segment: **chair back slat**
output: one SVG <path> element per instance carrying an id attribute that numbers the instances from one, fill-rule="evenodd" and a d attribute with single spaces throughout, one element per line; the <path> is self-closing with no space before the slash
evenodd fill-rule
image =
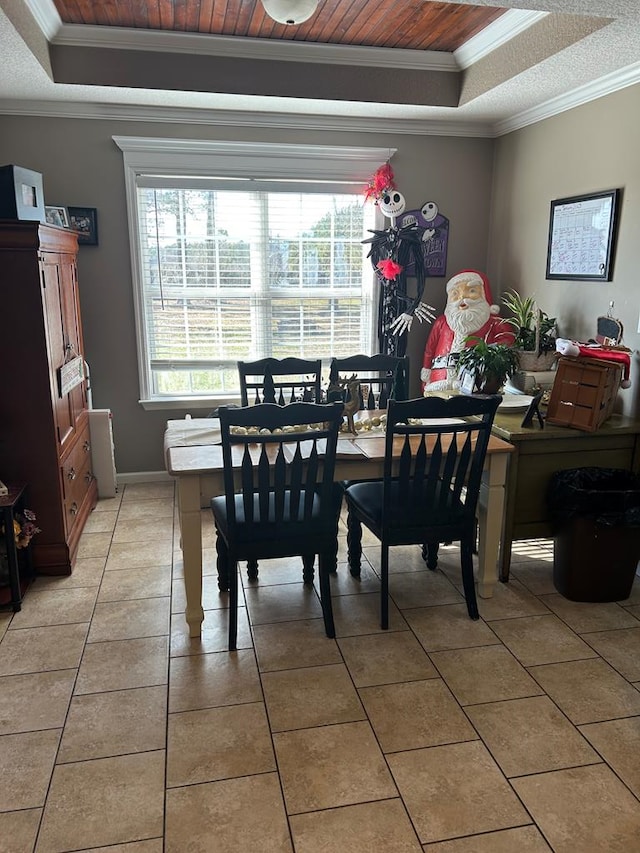
<path id="1" fill-rule="evenodd" d="M 249 523 L 253 521 L 254 510 L 253 503 L 253 481 L 254 469 L 249 447 L 245 445 L 242 461 L 241 474 L 241 481 L 242 485 L 241 489 L 244 499 L 243 503 L 244 515 L 245 520 Z"/>
<path id="2" fill-rule="evenodd" d="M 409 357 L 400 357 L 381 354 L 371 355 L 359 354 L 343 358 L 333 358 L 330 367 L 330 386 L 337 387 L 346 377 L 355 374 L 360 384 L 359 410 L 386 409 L 390 398 L 406 400 L 408 395 L 409 365 Z"/>
<path id="3" fill-rule="evenodd" d="M 297 401 L 312 402 L 321 402 L 321 359 L 304 359 L 291 357 L 283 359 L 267 358 L 254 361 L 237 361 L 242 407 L 249 406 L 252 399 L 254 405 L 261 403 L 271 403 L 283 406 Z"/>

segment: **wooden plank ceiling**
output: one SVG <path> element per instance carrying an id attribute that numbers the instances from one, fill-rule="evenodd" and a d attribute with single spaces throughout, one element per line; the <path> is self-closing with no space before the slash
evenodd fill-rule
<path id="1" fill-rule="evenodd" d="M 309 20 L 298 26 L 286 26 L 275 22 L 266 14 L 260 0 L 127 0 L 53 0 L 63 23 L 122 27 L 268 39 L 279 39 L 306 42 L 452 52 L 503 14 L 505 9 L 418 0 L 320 0 L 317 10 Z"/>

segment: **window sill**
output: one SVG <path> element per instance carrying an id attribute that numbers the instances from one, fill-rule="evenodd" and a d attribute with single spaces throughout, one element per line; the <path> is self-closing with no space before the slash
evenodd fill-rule
<path id="1" fill-rule="evenodd" d="M 191 412 L 196 411 L 200 411 L 209 412 L 221 405 L 239 405 L 240 401 L 239 397 L 218 398 L 187 398 L 177 397 L 175 398 L 168 398 L 140 399 L 139 403 L 145 411 L 162 410 L 182 410 Z"/>

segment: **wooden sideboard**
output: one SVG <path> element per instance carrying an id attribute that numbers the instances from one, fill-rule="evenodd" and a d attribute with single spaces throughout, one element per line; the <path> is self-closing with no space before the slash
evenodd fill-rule
<path id="1" fill-rule="evenodd" d="M 586 432 L 546 423 L 543 430 L 536 423 L 526 428 L 521 427 L 522 413 L 503 414 L 499 412 L 494 421 L 493 434 L 511 443 L 515 449 L 510 458 L 505 497 L 505 518 L 500 557 L 500 580 L 508 581 L 513 541 L 549 537 L 553 535 L 547 504 L 547 491 L 552 474 L 557 471 L 590 466 L 627 469 L 636 472 L 640 471 L 640 421 L 620 415 L 612 415 L 596 432 Z"/>
<path id="2" fill-rule="evenodd" d="M 0 478 L 7 482 L 29 482 L 30 503 L 41 531 L 33 542 L 34 568 L 42 574 L 62 575 L 71 573 L 81 533 L 89 513 L 97 501 L 97 486 L 92 471 L 86 385 L 84 378 L 73 386 L 73 368 L 83 365 L 84 353 L 76 267 L 77 235 L 69 230 L 26 221 L 0 220 L 0 337 L 3 355 L 3 376 L 0 400 Z"/>

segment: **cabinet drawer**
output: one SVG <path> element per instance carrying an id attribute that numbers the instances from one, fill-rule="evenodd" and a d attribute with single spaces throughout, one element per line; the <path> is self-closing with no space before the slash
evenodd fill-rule
<path id="1" fill-rule="evenodd" d="M 90 442 L 88 424 L 79 435 L 72 449 L 61 468 L 63 493 L 65 513 L 65 522 L 67 531 L 71 530 L 86 495 L 94 478 L 91 468 Z"/>

